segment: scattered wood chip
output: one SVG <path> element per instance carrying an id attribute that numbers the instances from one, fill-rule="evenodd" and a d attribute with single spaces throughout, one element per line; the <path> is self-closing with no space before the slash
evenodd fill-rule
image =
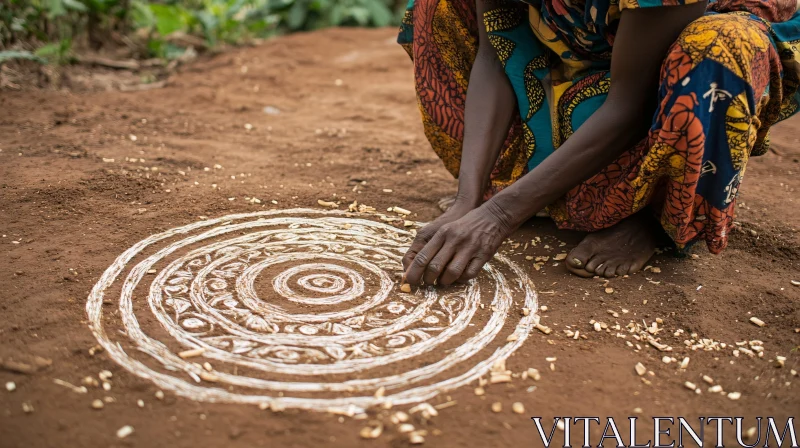
<path id="1" fill-rule="evenodd" d="M 738 400 L 740 399 L 742 394 L 739 392 L 731 392 L 727 394 L 727 397 L 732 400 Z"/>
<path id="2" fill-rule="evenodd" d="M 525 411 L 524 405 L 520 402 L 516 402 L 512 404 L 512 411 L 517 414 L 523 414 Z"/>
<path id="3" fill-rule="evenodd" d="M 713 384 L 714 382 L 714 380 L 710 377 L 707 375 L 703 375 L 702 377 L 703 381 L 709 384 Z"/>
<path id="4" fill-rule="evenodd" d="M 759 327 L 763 327 L 767 324 L 765 322 L 758 318 L 754 316 L 750 318 L 749 321 Z"/>
<path id="5" fill-rule="evenodd" d="M 320 199 L 317 201 L 320 206 L 334 208 L 338 208 L 339 206 L 339 204 L 335 202 L 327 201 L 325 201 Z"/>
<path id="6" fill-rule="evenodd" d="M 104 408 L 104 403 L 103 401 L 99 399 L 96 399 L 92 401 L 91 406 L 94 409 L 99 410 L 103 408 Z"/>
<path id="7" fill-rule="evenodd" d="M 10 381 L 5 383 L 5 387 L 8 392 L 12 392 L 16 390 L 16 385 L 14 382 Z"/>
<path id="8" fill-rule="evenodd" d="M 199 375 L 200 378 L 205 381 L 210 382 L 218 382 L 220 378 L 216 375 L 212 373 L 206 371 L 202 371 Z"/>
<path id="9" fill-rule="evenodd" d="M 644 376 L 647 371 L 646 367 L 641 363 L 637 363 L 634 368 L 635 368 L 636 373 L 640 376 Z"/>
<path id="10" fill-rule="evenodd" d="M 406 283 L 403 283 L 400 288 L 401 291 L 405 293 L 410 293 L 411 291 L 411 285 Z"/>
<path id="11" fill-rule="evenodd" d="M 375 398 L 380 398 L 384 397 L 385 393 L 385 387 L 381 386 L 379 389 L 378 388 L 374 394 Z"/>
<path id="12" fill-rule="evenodd" d="M 408 210 L 397 206 L 393 206 L 395 207 L 392 207 L 392 211 L 399 214 L 406 215 L 410 215 L 411 213 L 412 212 Z"/>
<path id="13" fill-rule="evenodd" d="M 58 385 L 68 388 L 74 392 L 80 394 L 84 394 L 88 392 L 88 389 L 84 386 L 76 386 L 68 382 L 58 379 L 54 379 L 53 382 Z"/>
<path id="14" fill-rule="evenodd" d="M 360 437 L 366 439 L 375 439 L 379 437 L 382 433 L 384 428 L 382 423 L 374 421 L 371 426 L 367 426 L 361 429 L 360 433 Z"/>
<path id="15" fill-rule="evenodd" d="M 549 335 L 552 331 L 550 328 L 539 323 L 538 322 L 535 326 L 536 329 L 547 335 Z"/>
<path id="16" fill-rule="evenodd" d="M 425 438 L 420 434 L 416 433 L 411 433 L 409 437 L 409 443 L 413 445 L 417 445 L 422 444 L 425 442 Z"/>
<path id="17" fill-rule="evenodd" d="M 437 410 L 442 410 L 456 405 L 458 401 L 452 400 L 450 401 L 438 404 L 434 406 L 433 407 Z"/>
<path id="18" fill-rule="evenodd" d="M 485 389 L 482 387 L 476 387 L 474 390 L 474 394 L 477 396 L 481 396 L 485 395 Z"/>
<path id="19" fill-rule="evenodd" d="M 512 378 L 511 375 L 505 374 L 492 374 L 490 378 L 490 384 L 506 383 L 511 382 Z"/>
<path id="20" fill-rule="evenodd" d="M 395 412 L 390 418 L 390 421 L 395 424 L 406 423 L 409 419 L 409 415 L 406 413 L 402 411 L 397 411 L 399 412 Z"/>
<path id="21" fill-rule="evenodd" d="M 206 350 L 207 349 L 200 347 L 202 348 L 199 348 L 191 349 L 179 352 L 178 355 L 180 358 L 185 359 L 199 356 L 203 354 Z"/>
<path id="22" fill-rule="evenodd" d="M 673 349 L 669 346 L 665 344 L 660 343 L 653 338 L 648 336 L 647 341 L 650 345 L 663 352 L 671 352 Z"/>
<path id="23" fill-rule="evenodd" d="M 502 411 L 502 403 L 500 402 L 493 402 L 491 406 L 491 410 L 496 413 L 498 413 Z"/>
<path id="24" fill-rule="evenodd" d="M 680 364 L 680 368 L 683 369 L 687 369 L 690 359 L 689 357 L 684 357 Z"/>
<path id="25" fill-rule="evenodd" d="M 400 424 L 398 428 L 398 432 L 403 433 L 408 433 L 414 431 L 415 427 L 411 424 L 405 423 L 401 424 Z"/>
<path id="26" fill-rule="evenodd" d="M 697 385 L 691 382 L 687 381 L 684 383 L 684 387 L 688 389 L 693 391 L 697 389 Z"/>
<path id="27" fill-rule="evenodd" d="M 427 403 L 423 403 L 411 408 L 409 411 L 410 414 L 414 414 L 418 412 L 425 418 L 429 418 L 438 415 L 438 411 L 434 407 Z"/>
<path id="28" fill-rule="evenodd" d="M 8 358 L 4 359 L 0 358 L 0 367 L 4 370 L 16 373 L 28 374 L 32 374 L 36 372 L 52 365 L 52 360 L 38 356 L 34 356 L 32 360 L 24 362 Z"/>

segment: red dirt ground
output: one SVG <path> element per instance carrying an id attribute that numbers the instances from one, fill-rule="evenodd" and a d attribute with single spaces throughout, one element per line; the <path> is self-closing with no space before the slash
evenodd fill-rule
<path id="1" fill-rule="evenodd" d="M 52 360 L 52 364 L 28 375 L 0 369 L 0 382 L 16 382 L 15 392 L 0 391 L 0 444 L 4 447 L 189 446 L 353 446 L 363 442 L 357 434 L 364 423 L 325 414 L 291 411 L 276 414 L 248 406 L 199 403 L 168 395 L 162 402 L 152 398 L 156 387 L 120 368 L 103 354 L 88 354 L 96 342 L 86 326 L 85 297 L 106 267 L 123 251 L 146 236 L 208 216 L 275 208 L 316 207 L 316 199 L 353 198 L 380 209 L 399 204 L 418 213 L 414 218 L 425 222 L 439 215 L 435 200 L 454 191 L 455 184 L 430 149 L 422 133 L 414 96 L 410 61 L 395 43 L 393 30 L 330 30 L 296 35 L 200 60 L 172 77 L 165 88 L 140 92 L 75 93 L 43 90 L 0 93 L 0 241 L 4 261 L 0 271 L 0 358 L 28 362 L 36 355 Z M 797 377 L 789 369 L 799 369 L 800 288 L 790 282 L 800 279 L 800 207 L 797 181 L 800 170 L 799 119 L 794 119 L 773 129 L 773 153 L 750 160 L 736 218 L 742 223 L 722 256 L 711 256 L 703 246 L 693 249 L 697 257 L 682 260 L 660 255 L 650 263 L 662 270 L 612 280 L 613 294 L 605 293 L 602 279 L 578 279 L 551 262 L 531 275 L 541 293 L 543 323 L 555 330 L 548 337 L 537 331 L 507 363 L 515 373 L 534 366 L 543 372 L 540 382 L 520 381 L 488 387 L 486 396 L 477 397 L 469 386 L 449 394 L 458 403 L 429 422 L 426 446 L 540 446 L 530 416 L 659 416 L 774 416 L 783 419 L 800 411 Z M 660 361 L 663 354 L 645 344 L 637 351 L 612 333 L 594 331 L 589 321 L 595 319 L 613 324 L 664 319 L 662 340 L 675 347 L 672 357 L 692 359 L 686 369 Z M 545 220 L 534 220 L 513 237 L 520 242 L 538 235 L 556 248 L 560 239 L 573 248 L 581 235 L 558 231 Z M 114 373 L 112 390 L 76 394 L 52 382 L 56 378 L 75 383 L 106 368 Z M 682 342 L 691 333 L 728 344 L 722 351 L 690 351 Z M 763 340 L 764 357 L 732 356 L 735 341 Z M 706 392 L 703 374 L 742 396 L 738 401 Z M 407 446 L 407 439 L 392 428 L 369 446 Z M 108 395 L 117 399 L 100 411 L 90 409 L 91 400 Z M 646 385 L 633 370 L 638 361 L 654 372 Z M 135 434 L 118 441 L 114 432 L 123 425 L 135 426 Z M 588 337 L 575 341 L 563 333 L 568 324 Z M 517 400 L 527 407 L 525 415 L 512 414 L 509 407 Z M 683 386 L 687 380 L 702 386 L 699 396 Z M 557 356 L 556 371 L 549 371 L 544 357 Z M 768 323 L 762 329 L 747 321 L 753 315 Z M 615 319 L 606 311 L 626 308 L 630 312 Z M 775 367 L 775 355 L 788 357 L 783 368 Z M 492 413 L 490 403 L 503 402 L 503 412 Z M 540 246 L 526 255 L 553 254 Z M 279 115 L 265 114 L 264 106 L 278 107 Z M 32 404 L 35 412 L 23 413 L 23 402 Z M 354 179 L 368 181 L 354 193 Z M 261 205 L 245 202 L 245 197 L 261 198 Z M 582 432 L 575 428 L 573 442 L 578 443 Z M 521 254 L 516 261 L 531 265 Z"/>

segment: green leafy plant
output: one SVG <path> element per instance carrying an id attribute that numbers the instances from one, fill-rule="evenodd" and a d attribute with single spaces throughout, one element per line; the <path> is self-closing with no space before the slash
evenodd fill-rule
<path id="1" fill-rule="evenodd" d="M 67 63 L 72 60 L 73 48 L 90 47 L 97 50 L 111 41 L 127 45 L 132 42 L 143 42 L 146 55 L 170 59 L 180 57 L 189 46 L 213 47 L 220 44 L 238 44 L 254 38 L 267 38 L 277 34 L 335 26 L 385 26 L 398 23 L 402 0 L 3 0 L 0 4 L 0 49 L 13 47 L 21 42 L 28 48 L 40 48 L 34 54 L 55 63 Z M 125 35 L 134 37 L 126 40 Z"/>
<path id="2" fill-rule="evenodd" d="M 35 55 L 52 62 L 62 65 L 71 62 L 72 58 L 72 43 L 71 39 L 63 39 L 60 41 L 44 45 L 35 51 Z"/>
<path id="3" fill-rule="evenodd" d="M 0 66 L 5 62 L 13 60 L 27 60 L 41 63 L 43 64 L 47 62 L 47 61 L 40 57 L 28 51 L 17 51 L 10 50 L 6 51 L 0 51 Z"/>

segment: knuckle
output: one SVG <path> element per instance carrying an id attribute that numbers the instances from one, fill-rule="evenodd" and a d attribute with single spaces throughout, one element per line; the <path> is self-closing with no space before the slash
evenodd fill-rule
<path id="1" fill-rule="evenodd" d="M 433 273 L 435 273 L 440 272 L 441 268 L 440 264 L 435 262 L 431 262 L 427 267 L 427 271 Z"/>
<path id="2" fill-rule="evenodd" d="M 446 273 L 448 276 L 457 277 L 461 275 L 462 271 L 462 270 L 459 266 L 455 266 L 451 265 L 446 269 Z"/>
<path id="3" fill-rule="evenodd" d="M 423 254 L 417 254 L 412 264 L 419 267 L 426 265 L 428 261 L 426 256 Z"/>

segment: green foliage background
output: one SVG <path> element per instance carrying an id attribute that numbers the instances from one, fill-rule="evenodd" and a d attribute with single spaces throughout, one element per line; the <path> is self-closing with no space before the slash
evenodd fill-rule
<path id="1" fill-rule="evenodd" d="M 111 40 L 140 43 L 145 50 L 138 57 L 156 57 L 172 59 L 182 55 L 187 45 L 176 41 L 175 36 L 189 35 L 202 39 L 205 46 L 212 47 L 222 44 L 238 44 L 251 39 L 266 38 L 285 33 L 339 26 L 381 27 L 398 23 L 405 3 L 400 0 L 162 0 L 1 0 L 0 5 L 0 62 L 11 59 L 26 59 L 64 63 L 71 61 L 73 47 L 85 45 L 94 49 L 100 49 Z M 28 47 L 35 47 L 35 51 L 19 50 L 21 42 Z"/>

